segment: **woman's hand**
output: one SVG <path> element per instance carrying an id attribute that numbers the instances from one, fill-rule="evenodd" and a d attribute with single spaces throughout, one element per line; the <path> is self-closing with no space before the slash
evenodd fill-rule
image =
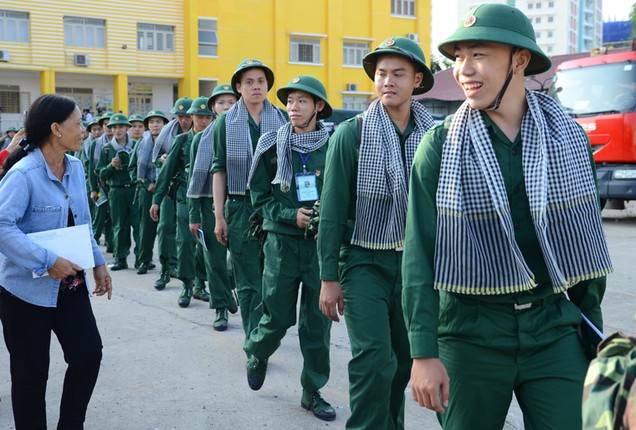
<path id="1" fill-rule="evenodd" d="M 93 274 L 95 283 L 95 287 L 93 291 L 94 295 L 101 296 L 107 293 L 107 297 L 110 301 L 112 294 L 112 279 L 105 265 L 101 265 L 93 268 Z"/>
<path id="2" fill-rule="evenodd" d="M 72 276 L 76 275 L 79 271 L 84 270 L 80 266 L 62 257 L 58 257 L 55 263 L 52 267 L 48 269 L 48 273 L 51 278 L 56 279 L 62 279 L 68 276 Z"/>

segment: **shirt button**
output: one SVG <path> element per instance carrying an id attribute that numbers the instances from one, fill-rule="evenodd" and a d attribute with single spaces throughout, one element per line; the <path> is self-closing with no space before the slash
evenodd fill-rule
<path id="1" fill-rule="evenodd" d="M 519 223 L 515 223 L 514 226 L 515 229 L 519 229 L 520 225 Z"/>
<path id="2" fill-rule="evenodd" d="M 515 186 L 513 190 L 515 194 L 516 193 L 519 193 L 520 190 L 520 186 L 516 185 L 518 186 Z"/>
<path id="3" fill-rule="evenodd" d="M 67 193 L 65 196 L 65 199 L 68 199 L 69 197 L 69 196 Z"/>
<path id="4" fill-rule="evenodd" d="M 517 149 L 513 149 L 512 151 L 512 155 L 515 156 L 516 156 L 518 152 Z"/>

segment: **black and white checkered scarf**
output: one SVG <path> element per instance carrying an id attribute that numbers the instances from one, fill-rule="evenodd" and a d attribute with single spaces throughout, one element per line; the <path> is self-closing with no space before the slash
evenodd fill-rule
<path id="1" fill-rule="evenodd" d="M 93 168 L 97 169 L 101 155 L 102 149 L 107 143 L 108 145 L 109 139 L 105 133 L 96 140 L 95 145 L 92 156 Z"/>
<path id="2" fill-rule="evenodd" d="M 213 140 L 213 135 L 214 121 L 205 128 L 201 135 L 195 158 L 194 164 L 192 168 L 190 181 L 187 193 L 187 198 L 194 198 L 213 197 L 213 188 L 212 175 L 210 172 L 214 155 Z"/>
<path id="3" fill-rule="evenodd" d="M 292 150 L 304 154 L 311 153 L 321 148 L 329 140 L 329 133 L 320 122 L 315 123 L 317 130 L 301 134 L 293 133 L 293 127 L 291 122 L 284 125 L 275 132 L 271 132 L 264 135 L 260 138 L 253 158 L 253 161 L 248 179 L 248 185 L 256 168 L 261 155 L 276 143 L 277 163 L 277 169 L 275 177 L 271 184 L 280 184 L 281 191 L 286 193 L 290 190 L 293 173 L 292 154 Z"/>
<path id="4" fill-rule="evenodd" d="M 178 118 L 175 118 L 170 121 L 162 128 L 160 133 L 155 140 L 154 145 L 152 152 L 152 161 L 156 162 L 157 158 L 164 154 L 169 152 L 176 137 L 179 133 L 180 129 Z M 186 133 L 189 130 L 185 130 Z"/>
<path id="5" fill-rule="evenodd" d="M 146 180 L 150 182 L 156 182 L 156 169 L 152 161 L 152 154 L 154 143 L 150 131 L 144 131 L 142 138 L 137 147 L 137 176 L 138 180 Z"/>
<path id="6" fill-rule="evenodd" d="M 503 178 L 486 125 L 480 113 L 464 103 L 456 113 L 443 148 L 437 200 L 437 232 L 435 256 L 435 288 L 459 293 L 480 295 L 513 293 L 535 288 L 536 282 L 515 240 L 511 211 Z M 611 263 L 603 232 L 595 181 L 589 158 L 588 141 L 582 129 L 564 113 L 555 101 L 545 94 L 527 91 L 528 110 L 522 121 L 521 130 L 523 172 L 530 210 L 536 232 L 555 292 L 561 292 L 583 280 L 599 277 L 611 272 Z"/>
<path id="7" fill-rule="evenodd" d="M 400 139 L 388 114 L 380 101 L 376 99 L 363 115 L 361 141 L 359 155 L 357 185 L 356 219 L 351 243 L 365 248 L 376 249 L 395 249 L 403 246 L 406 219 L 408 180 L 414 154 L 425 132 L 434 125 L 434 120 L 420 102 L 411 101 L 411 114 L 414 118 L 415 128 L 405 142 L 405 160 L 403 160 Z"/>
<path id="8" fill-rule="evenodd" d="M 252 163 L 253 149 L 249 127 L 249 114 L 242 97 L 226 112 L 226 154 L 227 158 L 226 165 L 228 192 L 232 195 L 246 195 L 248 177 Z M 259 127 L 261 135 L 278 130 L 286 121 L 282 111 L 265 99 L 260 115 L 260 123 Z"/>

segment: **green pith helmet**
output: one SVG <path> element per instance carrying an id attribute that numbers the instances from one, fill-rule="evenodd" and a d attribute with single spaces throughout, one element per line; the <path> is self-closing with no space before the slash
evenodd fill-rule
<path id="1" fill-rule="evenodd" d="M 191 115 L 201 115 L 212 116 L 213 112 L 209 109 L 208 104 L 208 97 L 202 97 L 197 98 L 193 100 L 190 108 L 188 109 L 187 113 Z"/>
<path id="2" fill-rule="evenodd" d="M 85 129 L 87 129 L 89 123 L 88 121 L 82 120 L 82 124 Z"/>
<path id="3" fill-rule="evenodd" d="M 89 132 L 91 131 L 91 127 L 94 125 L 96 125 L 100 126 L 98 118 L 94 118 L 91 122 L 90 121 L 86 127 Z"/>
<path id="4" fill-rule="evenodd" d="M 103 126 L 103 120 L 108 119 L 110 119 L 114 113 L 112 111 L 108 111 L 98 118 L 97 119 L 98 124 Z"/>
<path id="5" fill-rule="evenodd" d="M 12 132 L 16 132 L 19 130 L 15 127 L 9 127 L 8 129 L 7 127 L 6 133 Z"/>
<path id="6" fill-rule="evenodd" d="M 299 75 L 291 80 L 286 86 L 282 87 L 277 90 L 277 96 L 282 103 L 286 106 L 288 96 L 291 92 L 300 90 L 310 94 L 315 97 L 321 100 L 326 104 L 322 111 L 317 114 L 317 119 L 327 118 L 332 115 L 332 109 L 327 100 L 326 90 L 323 84 L 317 79 L 311 76 L 305 75 Z"/>
<path id="7" fill-rule="evenodd" d="M 374 50 L 365 55 L 363 59 L 363 67 L 368 76 L 373 80 L 375 79 L 376 64 L 379 56 L 388 54 L 405 57 L 411 61 L 418 72 L 422 72 L 424 76 L 422 82 L 419 87 L 415 88 L 412 94 L 421 94 L 427 92 L 433 87 L 434 81 L 433 75 L 427 66 L 424 54 L 421 48 L 413 41 L 405 37 L 392 37 L 385 40 Z"/>
<path id="8" fill-rule="evenodd" d="M 160 110 L 152 110 L 148 112 L 146 116 L 143 120 L 144 124 L 145 127 L 148 128 L 148 123 L 150 118 L 157 117 L 163 119 L 164 123 L 164 125 L 168 123 L 170 121 L 169 120 L 165 114 Z"/>
<path id="9" fill-rule="evenodd" d="M 470 10 L 464 17 L 453 34 L 438 46 L 439 51 L 450 60 L 455 60 L 455 44 L 462 41 L 479 41 L 500 43 L 526 49 L 531 52 L 531 59 L 525 71 L 525 75 L 539 74 L 550 69 L 551 61 L 537 44 L 533 27 L 531 22 L 519 9 L 502 4 L 482 4 Z"/>
<path id="10" fill-rule="evenodd" d="M 142 123 L 144 122 L 144 118 L 142 115 L 138 114 L 132 114 L 128 119 L 130 123 L 131 123 L 135 121 L 142 122 Z"/>
<path id="11" fill-rule="evenodd" d="M 218 84 L 214 89 L 208 101 L 208 108 L 212 111 L 215 101 L 216 97 L 222 95 L 230 95 L 237 96 L 237 94 L 232 90 L 232 86 L 229 84 Z"/>
<path id="12" fill-rule="evenodd" d="M 118 113 L 111 116 L 108 124 L 107 125 L 109 128 L 115 125 L 124 125 L 131 126 L 131 124 L 128 119 L 126 115 Z"/>
<path id="13" fill-rule="evenodd" d="M 192 99 L 191 99 L 187 97 L 183 97 L 183 98 L 178 99 L 175 103 L 174 107 L 170 110 L 170 114 L 171 113 L 178 116 L 185 116 L 189 115 L 187 112 L 190 107 L 192 103 Z"/>
<path id="14" fill-rule="evenodd" d="M 231 86 L 236 95 L 240 95 L 236 88 L 236 84 L 240 82 L 240 78 L 243 73 L 247 70 L 253 68 L 259 68 L 263 70 L 265 74 L 268 86 L 268 91 L 273 88 L 274 82 L 274 76 L 273 71 L 258 60 L 254 59 L 246 59 L 241 62 L 238 66 L 231 79 Z"/>

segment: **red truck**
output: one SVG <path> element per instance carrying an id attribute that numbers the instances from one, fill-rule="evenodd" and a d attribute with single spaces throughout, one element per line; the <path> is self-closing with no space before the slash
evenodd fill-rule
<path id="1" fill-rule="evenodd" d="M 602 204 L 610 202 L 614 208 L 623 208 L 625 200 L 636 200 L 636 50 L 632 51 L 590 56 L 561 63 L 557 69 L 548 93 L 585 129 L 589 137 L 595 160 L 601 200 Z"/>

